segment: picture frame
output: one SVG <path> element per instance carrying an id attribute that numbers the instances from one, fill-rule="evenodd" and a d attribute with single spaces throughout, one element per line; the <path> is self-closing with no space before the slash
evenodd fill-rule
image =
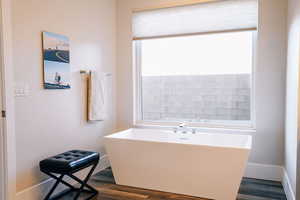
<path id="1" fill-rule="evenodd" d="M 42 32 L 43 48 L 43 57 L 44 79 L 44 89 L 70 89 L 71 87 L 70 78 L 71 80 L 70 61 L 70 51 L 69 38 L 66 36 L 54 33 L 48 32 Z"/>

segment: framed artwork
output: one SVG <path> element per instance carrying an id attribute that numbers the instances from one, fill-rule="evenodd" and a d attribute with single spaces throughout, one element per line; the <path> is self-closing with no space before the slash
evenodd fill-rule
<path id="1" fill-rule="evenodd" d="M 71 73 L 70 68 L 70 60 L 69 45 L 69 41 L 68 37 L 59 34 L 47 32 L 42 32 L 43 42 L 43 51 L 44 73 L 44 89 L 68 89 L 71 87 L 70 84 Z"/>

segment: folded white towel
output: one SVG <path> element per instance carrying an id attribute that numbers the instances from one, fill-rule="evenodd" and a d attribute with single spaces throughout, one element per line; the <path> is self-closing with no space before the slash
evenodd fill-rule
<path id="1" fill-rule="evenodd" d="M 106 116 L 105 101 L 105 77 L 103 73 L 93 71 L 89 74 L 88 83 L 88 121 L 101 121 L 105 120 Z"/>

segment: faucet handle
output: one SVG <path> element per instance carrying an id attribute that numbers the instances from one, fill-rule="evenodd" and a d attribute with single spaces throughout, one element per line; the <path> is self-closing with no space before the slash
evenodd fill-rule
<path id="1" fill-rule="evenodd" d="M 186 127 L 186 123 L 182 122 L 184 123 L 180 123 L 179 126 L 179 127 L 183 128 L 181 127 Z"/>
<path id="2" fill-rule="evenodd" d="M 178 129 L 177 128 L 173 128 L 173 132 L 176 133 L 177 133 Z"/>

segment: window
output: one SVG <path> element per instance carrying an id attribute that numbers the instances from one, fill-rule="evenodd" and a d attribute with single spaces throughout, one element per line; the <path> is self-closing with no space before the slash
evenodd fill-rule
<path id="1" fill-rule="evenodd" d="M 139 68 L 140 92 L 141 96 L 140 101 L 140 120 L 145 121 L 168 122 L 181 122 L 185 121 L 218 124 L 228 123 L 233 124 L 251 124 L 252 93 L 253 43 L 253 32 L 236 32 L 232 33 L 225 33 L 183 37 L 143 40 L 137 42 L 140 58 Z"/>
<path id="2" fill-rule="evenodd" d="M 133 21 L 136 76 L 136 122 L 141 123 L 147 123 L 163 125 L 185 122 L 189 122 L 193 125 L 208 126 L 253 127 L 254 123 L 254 86 L 254 55 L 255 50 L 257 13 L 253 11 L 257 2 L 253 0 L 236 0 L 209 4 L 174 8 L 163 9 L 138 13 Z M 187 25 L 183 29 L 179 26 L 166 31 L 168 25 L 167 20 L 171 23 L 177 20 L 170 20 L 176 16 L 173 12 L 179 13 L 178 20 L 197 16 L 211 8 L 220 8 L 225 10 L 210 9 L 214 12 L 222 13 L 217 21 L 214 17 L 205 21 L 216 22 L 220 21 L 218 31 L 216 23 L 203 25 L 200 29 L 194 29 L 197 22 L 191 23 L 192 29 Z M 241 21 L 232 23 L 232 20 L 224 20 L 231 23 L 225 26 L 222 20 L 227 17 L 236 19 L 241 13 L 230 15 L 226 14 L 226 6 L 229 10 L 239 2 L 247 8 L 249 16 L 238 17 L 250 22 L 247 26 Z M 156 15 L 161 19 L 162 24 L 154 19 Z M 148 21 L 146 29 L 142 24 Z M 172 25 L 181 24 L 187 24 L 179 22 Z"/>

